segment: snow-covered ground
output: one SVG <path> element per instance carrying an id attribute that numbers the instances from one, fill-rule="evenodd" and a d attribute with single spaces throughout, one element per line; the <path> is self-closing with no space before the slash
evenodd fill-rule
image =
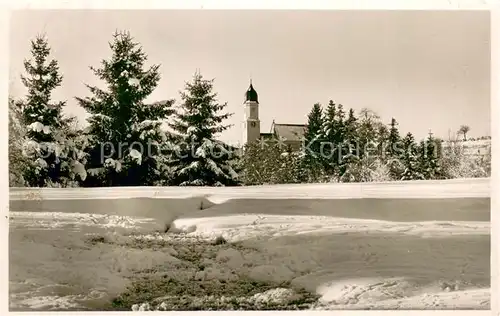
<path id="1" fill-rule="evenodd" d="M 269 278 L 275 281 L 290 281 L 322 295 L 323 304 L 317 307 L 323 309 L 362 309 L 366 308 L 401 309 L 475 309 L 489 309 L 489 244 L 490 222 L 435 222 L 395 222 L 360 219 L 351 219 L 317 216 L 269 216 L 265 214 L 253 214 L 190 219 L 179 219 L 174 222 L 176 228 L 210 238 L 220 234 L 228 240 L 245 240 L 247 245 L 261 249 L 267 255 L 255 254 L 256 257 L 246 256 L 244 260 L 258 265 L 249 273 L 255 278 L 265 280 Z M 240 260 L 240 254 L 233 253 L 234 260 Z"/>
<path id="2" fill-rule="evenodd" d="M 467 179 L 385 182 L 377 183 L 344 183 L 310 184 L 272 185 L 241 187 L 140 187 L 80 188 L 59 189 L 55 188 L 10 188 L 10 200 L 21 200 L 100 199 L 149 198 L 187 198 L 205 196 L 214 203 L 222 203 L 232 199 L 331 199 L 378 198 L 437 198 L 490 197 L 490 178 L 473 178 Z"/>
<path id="3" fill-rule="evenodd" d="M 98 204 L 108 210 L 99 210 L 89 201 L 89 210 L 74 206 L 77 201 L 66 201 L 66 206 L 75 212 L 50 211 L 50 201 L 44 201 L 43 212 L 38 212 L 30 205 L 30 213 L 20 209 L 19 203 L 11 214 L 10 262 L 11 308 L 56 309 L 78 309 L 82 304 L 88 307 L 124 290 L 126 282 L 122 274 L 131 269 L 146 269 L 161 263 L 178 260 L 175 253 L 148 249 L 130 251 L 106 245 L 91 249 L 81 241 L 87 233 L 123 234 L 137 232 L 135 238 L 147 240 L 168 240 L 174 238 L 193 238 L 211 240 L 221 235 L 230 243 L 239 241 L 244 247 L 222 249 L 216 256 L 216 264 L 196 274 L 197 278 L 226 278 L 228 271 L 260 281 L 288 282 L 322 296 L 313 309 L 490 309 L 490 252 L 489 181 L 475 180 L 470 182 L 401 184 L 396 183 L 373 185 L 367 190 L 352 184 L 351 191 L 369 196 L 390 197 L 384 201 L 372 200 L 368 202 L 315 199 L 305 200 L 307 186 L 302 187 L 303 199 L 282 199 L 287 192 L 281 187 L 263 189 L 259 199 L 258 189 L 246 200 L 234 200 L 246 189 L 221 190 L 215 199 L 213 193 L 204 196 L 212 197 L 212 202 L 205 205 L 203 211 L 197 208 L 199 201 L 183 204 L 190 210 L 177 212 L 175 216 L 169 216 L 171 226 L 168 234 L 151 232 L 165 226 L 156 215 L 158 211 L 145 211 L 149 208 L 147 199 L 116 200 L 115 204 Z M 122 215 L 112 212 L 113 205 L 141 207 L 149 218 L 128 210 Z M 317 186 L 320 193 L 311 191 L 310 196 L 325 196 L 337 186 Z M 479 199 L 458 199 L 463 192 Z M 347 187 L 339 185 L 340 195 L 349 193 Z M 410 198 L 415 201 L 397 200 L 393 196 Z M 295 195 L 301 186 L 289 186 Z M 415 199 L 426 195 L 429 201 Z M 127 195 L 135 189 L 124 189 Z M 176 200 L 176 206 L 184 205 Z"/>

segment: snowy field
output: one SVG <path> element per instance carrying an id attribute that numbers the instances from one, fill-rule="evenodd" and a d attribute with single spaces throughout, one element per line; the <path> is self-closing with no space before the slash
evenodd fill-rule
<path id="1" fill-rule="evenodd" d="M 490 304 L 490 179 L 433 181 L 369 184 L 302 185 L 243 188 L 186 188 L 54 189 L 26 191 L 19 189 L 11 191 L 10 228 L 10 310 L 153 310 L 180 309 L 179 297 L 187 297 L 193 309 L 219 309 L 226 305 L 233 309 L 253 307 L 288 306 L 298 304 L 307 309 L 466 309 L 489 310 Z M 135 296 L 125 291 L 135 281 L 144 279 L 151 292 Z M 165 278 L 180 288 L 174 294 L 153 290 L 155 284 L 162 290 Z M 119 295 L 122 305 L 110 304 Z M 218 238 L 227 241 L 219 244 L 212 242 Z M 241 287 L 249 291 L 239 293 Z"/>

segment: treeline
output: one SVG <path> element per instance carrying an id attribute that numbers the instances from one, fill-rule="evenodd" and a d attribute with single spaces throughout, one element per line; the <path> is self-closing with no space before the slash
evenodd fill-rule
<path id="1" fill-rule="evenodd" d="M 88 114 L 87 127 L 82 130 L 78 128 L 75 118 L 62 115 L 66 102 L 51 102 L 51 92 L 62 84 L 63 79 L 56 60 L 49 60 L 50 48 L 46 37 L 40 36 L 31 42 L 31 58 L 24 62 L 26 74 L 22 76 L 22 81 L 27 90 L 27 95 L 22 100 L 10 100 L 10 186 L 51 187 L 67 187 L 185 185 L 234 185 L 239 184 L 230 147 L 217 140 L 217 135 L 230 127 L 223 122 L 232 115 L 224 110 L 227 104 L 218 102 L 217 95 L 213 90 L 213 80 L 206 80 L 198 71 L 186 84 L 178 102 L 171 100 L 149 103 L 145 101 L 157 87 L 160 78 L 159 65 L 146 66 L 147 56 L 140 45 L 126 32 L 116 32 L 110 44 L 111 57 L 102 61 L 99 67 L 90 66 L 90 70 L 103 83 L 99 86 L 86 85 L 90 95 L 74 97 Z M 170 126 L 168 132 L 163 128 L 166 123 Z"/>
<path id="2" fill-rule="evenodd" d="M 467 152 L 467 148 L 462 146 L 457 138 L 445 140 L 433 137 L 432 133 L 425 139 L 417 141 L 411 132 L 401 136 L 396 119 L 392 118 L 390 124 L 384 124 L 376 113 L 365 108 L 357 116 L 353 109 L 345 109 L 343 105 L 330 101 L 324 109 L 319 103 L 314 105 L 310 111 L 301 151 L 293 151 L 281 141 L 269 141 L 265 143 L 255 143 L 250 146 L 243 158 L 244 182 L 251 184 L 275 183 L 334 182 L 358 182 L 449 179 L 456 178 L 490 177 L 491 171 L 491 148 L 487 147 L 485 152 L 480 154 Z"/>
<path id="3" fill-rule="evenodd" d="M 160 79 L 160 65 L 146 66 L 147 56 L 140 45 L 126 32 L 116 32 L 109 44 L 111 56 L 100 63 L 99 67 L 90 66 L 90 71 L 103 83 L 99 87 L 86 84 L 89 96 L 75 96 L 76 102 L 88 112 L 87 128 L 79 128 L 75 118 L 62 115 L 67 102 L 54 102 L 50 94 L 63 84 L 63 78 L 56 60 L 50 59 L 50 48 L 46 38 L 41 35 L 31 42 L 31 58 L 24 61 L 25 73 L 21 79 L 28 92 L 22 99 L 9 99 L 9 180 L 11 186 L 49 187 L 150 186 L 169 185 L 218 186 L 335 181 L 349 182 L 356 181 L 435 179 L 476 176 L 480 177 L 489 176 L 489 157 L 471 158 L 463 153 L 458 145 L 449 154 L 428 155 L 436 151 L 432 136 L 416 145 L 412 134 L 400 138 L 395 119 L 389 129 L 383 124 L 375 113 L 364 109 L 357 117 L 352 109 L 346 113 L 341 105 L 331 102 L 324 111 L 319 104 L 315 104 L 310 114 L 303 149 L 294 152 L 278 141 L 252 144 L 242 151 L 218 140 L 219 134 L 232 126 L 225 123 L 232 114 L 227 112 L 225 103 L 219 102 L 214 87 L 214 80 L 207 80 L 198 72 L 186 83 L 178 101 L 172 99 L 159 102 L 145 101 L 156 88 Z M 391 145 L 402 144 L 411 150 L 401 150 Z"/>

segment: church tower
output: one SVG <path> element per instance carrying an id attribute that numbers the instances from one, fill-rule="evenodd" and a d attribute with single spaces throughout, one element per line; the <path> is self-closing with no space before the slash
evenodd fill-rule
<path id="1" fill-rule="evenodd" d="M 259 108 L 258 95 L 254 88 L 253 89 L 252 81 L 250 81 L 250 85 L 248 89 L 245 94 L 244 111 L 243 134 L 244 134 L 243 139 L 244 144 L 250 143 L 255 141 L 260 138 L 260 131 Z"/>

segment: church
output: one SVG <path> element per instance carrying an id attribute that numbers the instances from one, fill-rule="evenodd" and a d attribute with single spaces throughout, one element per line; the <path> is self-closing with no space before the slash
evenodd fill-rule
<path id="1" fill-rule="evenodd" d="M 281 138 L 287 146 L 288 145 L 292 150 L 297 150 L 301 147 L 306 128 L 306 124 L 293 124 L 277 123 L 273 120 L 270 131 L 267 133 L 261 131 L 259 115 L 259 108 L 260 104 L 258 99 L 258 95 L 250 80 L 250 85 L 245 94 L 244 109 L 243 134 L 243 144 L 246 144 L 254 142 L 260 139 L 264 139 Z"/>

